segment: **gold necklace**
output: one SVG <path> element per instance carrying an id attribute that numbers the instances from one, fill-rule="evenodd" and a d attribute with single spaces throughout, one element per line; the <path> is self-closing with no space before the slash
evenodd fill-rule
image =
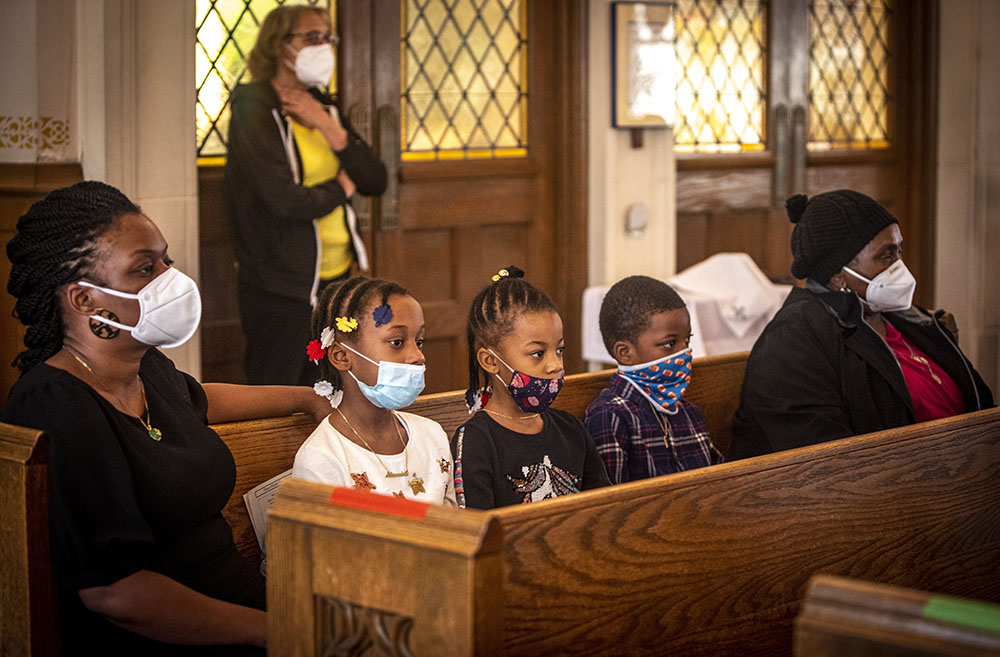
<path id="1" fill-rule="evenodd" d="M 660 427 L 663 432 L 663 441 L 666 448 L 670 451 L 670 446 L 668 440 L 669 432 L 665 423 L 660 419 L 660 414 L 652 403 L 647 400 L 652 410 L 657 423 Z"/>
<path id="2" fill-rule="evenodd" d="M 488 409 L 483 409 L 489 414 L 499 417 L 512 420 L 530 420 L 535 418 L 539 416 L 539 413 L 530 414 L 526 416 L 520 417 L 514 416 L 510 416 Z"/>
<path id="3" fill-rule="evenodd" d="M 940 378 L 933 370 L 928 360 L 924 357 L 917 355 L 907 341 L 900 335 L 900 339 L 907 348 L 911 359 L 926 366 L 932 379 L 939 385 L 943 385 Z"/>
<path id="4" fill-rule="evenodd" d="M 149 409 L 146 397 L 143 382 L 137 374 L 143 405 L 143 413 L 137 418 L 146 430 L 150 438 L 158 442 L 162 440 L 162 432 L 158 428 L 152 427 L 149 413 Z M 100 383 L 103 388 L 117 399 L 123 408 L 127 408 L 127 406 L 116 393 L 114 393 L 94 371 L 90 365 L 72 348 L 67 345 L 63 345 L 66 350 Z"/>
<path id="5" fill-rule="evenodd" d="M 378 453 L 373 450 L 367 442 L 354 427 L 338 407 L 336 409 L 338 413 L 354 434 L 363 444 L 376 458 L 381 466 L 385 469 L 387 478 L 402 477 L 409 475 L 408 462 L 408 451 L 406 443 L 403 440 L 397 423 L 398 421 L 394 414 L 392 415 L 394 428 L 400 441 L 403 446 L 403 450 L 405 462 L 403 472 L 392 472 L 385 464 L 380 457 Z"/>

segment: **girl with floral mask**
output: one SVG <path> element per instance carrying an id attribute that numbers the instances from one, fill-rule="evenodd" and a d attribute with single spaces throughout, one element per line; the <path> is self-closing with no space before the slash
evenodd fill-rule
<path id="1" fill-rule="evenodd" d="M 467 330 L 470 382 L 466 396 L 472 418 L 457 430 L 451 441 L 455 465 L 455 485 L 459 506 L 484 509 L 537 501 L 610 484 L 592 440 L 579 420 L 570 413 L 549 408 L 562 388 L 564 373 L 562 353 L 564 348 L 562 320 L 553 302 L 543 293 L 523 280 L 523 271 L 512 266 L 500 270 L 489 285 L 476 296 L 470 309 Z"/>
<path id="2" fill-rule="evenodd" d="M 425 359 L 422 350 L 424 338 L 424 317 L 419 303 L 398 284 L 384 280 L 355 277 L 324 289 L 313 315 L 313 340 L 307 345 L 305 357 L 318 367 L 319 381 L 313 386 L 316 394 L 328 400 L 333 409 L 297 452 L 292 473 L 296 477 L 355 489 L 432 503 L 455 504 L 451 458 L 447 437 L 440 425 L 432 420 L 398 410 L 411 405 L 424 388 Z"/>

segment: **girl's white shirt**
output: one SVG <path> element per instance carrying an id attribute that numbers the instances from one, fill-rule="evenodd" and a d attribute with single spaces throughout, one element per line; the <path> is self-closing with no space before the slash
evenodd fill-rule
<path id="1" fill-rule="evenodd" d="M 456 505 L 452 456 L 447 435 L 437 422 L 411 413 L 395 412 L 409 438 L 405 454 L 377 455 L 350 440 L 330 423 L 330 416 L 324 419 L 299 449 L 295 457 L 292 473 L 293 477 L 349 488 L 356 488 L 354 475 L 367 475 L 367 481 L 376 487 L 371 492 L 389 495 L 402 493 L 405 498 L 430 503 Z M 386 467 L 394 472 L 402 472 L 408 457 L 409 473 L 407 477 L 386 477 Z M 422 488 L 411 484 L 415 477 L 421 480 Z"/>

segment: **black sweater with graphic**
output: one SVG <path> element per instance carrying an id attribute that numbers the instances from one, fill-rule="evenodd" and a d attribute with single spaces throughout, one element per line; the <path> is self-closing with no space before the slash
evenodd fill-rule
<path id="1" fill-rule="evenodd" d="M 582 423 L 569 412 L 551 409 L 542 413 L 543 425 L 541 432 L 534 434 L 523 434 L 509 430 L 497 423 L 484 411 L 480 411 L 454 433 L 451 444 L 455 465 L 455 489 L 461 507 L 486 509 L 553 498 L 562 495 L 610 485 L 605 469 L 592 440 Z"/>

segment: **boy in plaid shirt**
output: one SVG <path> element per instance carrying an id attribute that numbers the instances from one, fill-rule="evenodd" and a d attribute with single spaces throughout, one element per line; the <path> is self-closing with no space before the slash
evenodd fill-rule
<path id="1" fill-rule="evenodd" d="M 584 422 L 596 445 L 612 483 L 622 483 L 722 463 L 723 457 L 711 442 L 703 416 L 695 404 L 681 400 L 691 373 L 690 316 L 681 297 L 667 283 L 645 276 L 630 276 L 612 286 L 603 300 L 599 320 L 604 344 L 620 366 L 608 385 L 588 407 Z"/>

